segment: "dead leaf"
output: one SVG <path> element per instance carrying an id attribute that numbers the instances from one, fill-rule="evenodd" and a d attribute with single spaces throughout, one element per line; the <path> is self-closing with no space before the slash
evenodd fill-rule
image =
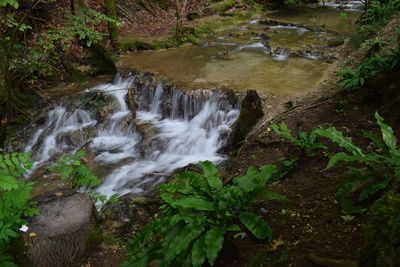
<path id="1" fill-rule="evenodd" d="M 63 195 L 63 193 L 61 192 L 57 192 L 54 194 L 58 197 L 62 197 Z"/>
<path id="2" fill-rule="evenodd" d="M 270 251 L 275 251 L 279 249 L 279 247 L 280 247 L 285 244 L 285 243 L 282 238 L 282 236 L 279 236 L 279 238 L 274 240 L 271 242 L 271 246 Z"/>
<path id="3" fill-rule="evenodd" d="M 32 233 L 29 233 L 29 237 L 33 238 L 37 236 L 38 235 L 34 232 L 30 232 Z"/>

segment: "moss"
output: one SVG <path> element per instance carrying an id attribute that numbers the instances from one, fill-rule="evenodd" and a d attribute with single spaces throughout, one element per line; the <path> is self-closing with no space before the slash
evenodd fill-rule
<path id="1" fill-rule="evenodd" d="M 212 14 L 216 14 L 220 13 L 225 12 L 235 6 L 236 2 L 235 0 L 227 0 L 227 1 L 212 3 L 209 8 L 211 9 Z"/>
<path id="2" fill-rule="evenodd" d="M 182 39 L 183 43 L 187 43 L 198 44 L 203 37 L 212 34 L 220 28 L 236 24 L 250 18 L 255 14 L 262 13 L 260 4 L 245 10 L 239 10 L 233 13 L 225 14 L 220 14 L 223 16 L 213 17 L 201 22 L 194 28 L 185 28 Z M 179 46 L 178 42 L 173 37 L 165 39 L 159 40 L 133 39 L 127 38 L 118 40 L 118 48 L 122 51 L 150 50 L 165 49 Z M 222 2 L 214 3 L 219 5 L 220 10 L 225 10 L 226 7 L 235 3 L 234 1 L 226 1 Z M 222 8 L 223 5 L 225 8 Z"/>
<path id="3" fill-rule="evenodd" d="M 111 74 L 111 75 L 116 73 L 116 64 L 115 66 L 116 59 L 116 55 L 109 50 L 105 49 L 101 44 L 96 44 L 91 47 L 90 46 L 91 55 L 88 60 L 89 61 L 87 62 L 97 68 L 96 69 L 93 73 L 93 75 L 106 74 Z"/>

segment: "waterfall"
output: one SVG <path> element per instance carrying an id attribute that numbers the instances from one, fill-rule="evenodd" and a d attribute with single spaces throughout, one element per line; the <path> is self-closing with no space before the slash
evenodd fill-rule
<path id="1" fill-rule="evenodd" d="M 38 129 L 25 149 L 33 152 L 37 165 L 41 165 L 64 153 L 69 153 L 83 148 L 89 153 L 94 154 L 94 164 L 96 168 L 106 169 L 107 173 L 103 174 L 104 183 L 95 190 L 108 195 L 132 193 L 141 193 L 152 188 L 156 184 L 162 182 L 177 169 L 200 161 L 209 160 L 215 163 L 223 161 L 224 157 L 217 152 L 224 144 L 232 126 L 239 114 L 238 109 L 227 104 L 220 92 L 206 90 L 199 93 L 193 93 L 189 94 L 175 89 L 167 92 L 161 83 L 153 89 L 146 87 L 139 92 L 138 108 L 135 119 L 126 101 L 128 89 L 134 87 L 135 77 L 122 78 L 118 76 L 113 83 L 97 85 L 88 92 L 100 92 L 111 97 L 116 104 L 115 110 L 109 114 L 101 121 L 95 120 L 89 111 L 82 108 L 70 111 L 65 107 L 57 106 L 48 112 L 45 124 Z M 166 110 L 168 104 L 170 109 Z"/>

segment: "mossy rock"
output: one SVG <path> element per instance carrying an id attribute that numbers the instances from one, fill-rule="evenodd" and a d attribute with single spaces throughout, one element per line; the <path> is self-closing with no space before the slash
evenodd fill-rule
<path id="1" fill-rule="evenodd" d="M 239 117 L 233 127 L 233 130 L 229 138 L 226 146 L 232 148 L 230 149 L 235 149 L 239 148 L 239 147 L 246 136 L 252 129 L 263 115 L 262 104 L 261 100 L 259 96 L 255 90 L 248 90 L 244 99 L 241 104 L 241 109 Z"/>
<path id="2" fill-rule="evenodd" d="M 340 37 L 332 37 L 334 38 L 329 38 L 327 41 L 327 46 L 330 47 L 336 47 L 340 46 L 344 44 L 344 38 Z"/>

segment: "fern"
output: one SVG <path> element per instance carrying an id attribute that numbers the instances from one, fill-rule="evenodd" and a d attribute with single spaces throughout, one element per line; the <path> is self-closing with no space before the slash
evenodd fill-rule
<path id="1" fill-rule="evenodd" d="M 281 136 L 286 140 L 292 143 L 297 146 L 308 156 L 312 156 L 316 153 L 314 153 L 314 150 L 318 149 L 322 149 L 326 147 L 325 146 L 317 141 L 317 137 L 315 130 L 311 131 L 308 135 L 307 133 L 303 131 L 299 131 L 297 138 L 292 135 L 290 130 L 286 124 L 282 123 L 283 124 L 272 124 L 271 127 L 273 131 Z"/>
<path id="2" fill-rule="evenodd" d="M 29 154 L 23 153 L 12 153 L 10 154 L 1 154 L 0 157 L 0 266 L 15 266 L 12 262 L 6 251 L 8 245 L 13 238 L 18 237 L 19 233 L 18 228 L 22 225 L 27 223 L 25 219 L 27 217 L 31 217 L 38 214 L 38 209 L 34 208 L 34 203 L 29 199 L 33 184 L 20 179 L 32 166 Z"/>
<path id="3" fill-rule="evenodd" d="M 161 208 L 163 216 L 144 227 L 144 229 L 133 238 L 129 247 L 128 259 L 122 266 L 146 266 L 150 262 L 156 260 L 163 266 L 200 266 L 207 261 L 212 266 L 217 258 L 219 253 L 222 248 L 226 231 L 241 231 L 241 226 L 232 223 L 239 220 L 256 238 L 269 240 L 272 236 L 272 230 L 262 218 L 250 211 L 250 207 L 261 196 L 268 199 L 285 200 L 283 196 L 271 192 L 266 189 L 266 183 L 272 179 L 277 174 L 278 170 L 275 166 L 267 165 L 258 170 L 253 167 L 249 168 L 246 175 L 234 178 L 232 185 L 224 185 L 219 177 L 217 168 L 210 162 L 201 162 L 203 170 L 203 175 L 193 172 L 186 172 L 177 174 L 174 182 L 160 186 L 161 196 L 165 203 Z"/>
<path id="4" fill-rule="evenodd" d="M 379 194 L 383 191 L 394 190 L 400 181 L 400 151 L 397 147 L 397 140 L 392 129 L 389 125 L 385 124 L 383 118 L 376 112 L 375 117 L 381 130 L 381 139 L 369 132 L 363 134 L 370 140 L 377 150 L 366 153 L 362 151 L 360 147 L 353 143 L 352 139 L 343 135 L 342 133 L 333 127 L 317 130 L 318 135 L 325 137 L 338 144 L 338 145 L 346 151 L 337 153 L 330 158 L 327 168 L 331 168 L 336 166 L 341 163 L 345 163 L 349 164 L 347 172 L 344 175 L 337 192 L 337 197 L 345 213 L 360 213 L 366 210 L 359 205 L 359 204 L 368 200 Z M 350 197 L 354 193 L 358 193 L 357 205 Z"/>
<path id="5" fill-rule="evenodd" d="M 371 208 L 371 213 L 368 221 L 365 227 L 365 243 L 363 248 L 361 251 L 360 262 L 360 266 L 370 267 L 377 266 L 399 266 L 400 262 L 400 194 L 391 192 L 386 194 L 376 201 Z"/>
<path id="6" fill-rule="evenodd" d="M 81 150 L 72 155 L 66 155 L 59 159 L 56 163 L 49 167 L 51 171 L 60 173 L 62 179 L 69 180 L 71 187 L 82 187 L 91 188 L 99 185 L 101 181 L 96 175 L 94 175 L 90 168 L 83 163 L 83 159 L 87 154 L 82 150 Z"/>

